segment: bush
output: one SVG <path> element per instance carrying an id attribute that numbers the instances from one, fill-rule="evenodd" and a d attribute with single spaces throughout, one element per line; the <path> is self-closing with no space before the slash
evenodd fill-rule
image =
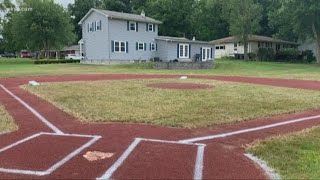
<path id="1" fill-rule="evenodd" d="M 59 64 L 74 63 L 80 63 L 80 60 L 38 60 L 33 62 L 35 63 L 33 64 Z"/>
<path id="2" fill-rule="evenodd" d="M 264 60 L 268 61 L 273 60 L 275 59 L 275 55 L 274 50 L 273 48 L 259 48 L 258 53 L 257 55 L 259 60 Z"/>
<path id="3" fill-rule="evenodd" d="M 256 60 L 257 55 L 254 53 L 248 53 L 248 56 L 250 60 Z"/>
<path id="4" fill-rule="evenodd" d="M 296 49 L 291 48 L 287 48 L 285 49 L 281 49 L 281 50 L 277 52 L 276 57 L 277 60 L 287 62 L 299 62 L 301 59 L 300 55 L 300 51 Z"/>
<path id="5" fill-rule="evenodd" d="M 315 61 L 316 61 L 316 59 L 313 52 L 314 51 L 308 50 L 304 51 L 303 51 L 301 55 L 302 62 L 305 63 L 311 63 Z"/>

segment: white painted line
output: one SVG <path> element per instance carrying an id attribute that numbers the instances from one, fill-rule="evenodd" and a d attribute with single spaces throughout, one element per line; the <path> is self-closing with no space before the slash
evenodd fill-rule
<path id="1" fill-rule="evenodd" d="M 101 136 L 93 135 L 88 135 L 74 134 L 62 134 L 48 133 L 44 132 L 40 134 L 45 135 L 57 136 L 68 137 L 78 137 L 87 138 L 91 138 L 100 137 L 101 139 Z"/>
<path id="2" fill-rule="evenodd" d="M 58 162 L 45 171 L 38 171 L 26 170 L 12 169 L 0 168 L 0 172 L 29 175 L 42 176 L 48 175 L 63 165 L 71 159 L 76 156 L 82 151 L 90 146 L 96 142 L 102 137 L 100 136 L 93 136 L 91 140 L 74 151 Z M 0 150 L 0 153 L 13 147 L 30 140 L 40 136 L 43 135 L 59 136 L 74 137 L 83 137 L 87 138 L 89 136 L 85 135 L 84 136 L 80 135 L 67 135 L 69 134 L 64 135 L 58 134 L 44 133 L 42 132 L 29 137 L 15 143 Z"/>
<path id="3" fill-rule="evenodd" d="M 277 123 L 263 126 L 253 128 L 245 129 L 237 131 L 226 133 L 214 135 L 212 135 L 201 137 L 189 139 L 179 141 L 181 142 L 186 143 L 200 142 L 198 141 L 210 140 L 219 138 L 223 138 L 236 135 L 252 132 L 257 131 L 263 130 L 286 125 L 292 124 L 300 122 L 308 121 L 320 118 L 320 115 L 316 116 L 315 116 L 303 118 L 292 120 L 284 122 Z"/>
<path id="4" fill-rule="evenodd" d="M 26 138 L 16 142 L 1 149 L 0 148 L 0 153 L 1 153 L 16 146 L 28 141 L 37 137 L 41 136 L 43 134 L 41 133 L 37 133 L 39 134 L 35 134 Z"/>
<path id="5" fill-rule="evenodd" d="M 205 144 L 195 143 L 182 142 L 178 141 L 170 141 L 164 140 L 150 139 L 140 138 L 142 141 L 153 142 L 163 143 L 172 144 L 188 145 L 195 146 L 206 146 Z"/>
<path id="6" fill-rule="evenodd" d="M 96 178 L 99 180 L 103 180 L 110 179 L 115 171 L 119 168 L 128 157 L 131 153 L 137 146 L 141 141 L 141 139 L 140 138 L 136 138 L 134 141 L 126 150 L 116 162 L 109 168 L 105 174 L 103 174 L 100 178 Z"/>
<path id="7" fill-rule="evenodd" d="M 281 178 L 281 177 L 275 170 L 268 166 L 267 162 L 264 161 L 253 155 L 248 153 L 249 154 L 244 154 L 246 157 L 253 161 L 261 167 L 265 172 L 270 180 L 280 180 Z"/>
<path id="8" fill-rule="evenodd" d="M 33 108 L 25 102 L 10 91 L 2 85 L 0 83 L 0 87 L 6 92 L 20 103 L 25 107 L 45 124 L 56 133 L 58 134 L 62 134 L 64 133 L 55 126 L 51 123 L 39 113 Z"/>
<path id="9" fill-rule="evenodd" d="M 203 175 L 203 171 L 204 163 L 203 165 L 204 159 L 204 154 L 205 146 L 198 146 L 197 153 L 196 161 L 195 165 L 194 176 L 194 180 L 201 180 Z"/>

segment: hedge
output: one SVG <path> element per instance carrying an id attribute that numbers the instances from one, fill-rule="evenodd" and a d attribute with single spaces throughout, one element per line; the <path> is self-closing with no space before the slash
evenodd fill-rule
<path id="1" fill-rule="evenodd" d="M 33 64 L 60 64 L 75 63 L 80 63 L 80 60 L 38 60 L 33 62 L 35 63 Z"/>

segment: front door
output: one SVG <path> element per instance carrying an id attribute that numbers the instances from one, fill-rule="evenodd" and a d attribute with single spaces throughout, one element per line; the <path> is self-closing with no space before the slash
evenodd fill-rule
<path id="1" fill-rule="evenodd" d="M 211 48 L 202 48 L 202 61 L 206 61 L 211 59 Z"/>

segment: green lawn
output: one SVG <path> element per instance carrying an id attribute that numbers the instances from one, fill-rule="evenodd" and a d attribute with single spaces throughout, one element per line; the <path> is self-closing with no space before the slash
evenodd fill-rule
<path id="1" fill-rule="evenodd" d="M 16 125 L 15 125 L 13 120 L 11 116 L 7 113 L 3 106 L 0 105 L 0 133 L 3 132 L 9 132 L 13 131 L 17 129 Z"/>
<path id="2" fill-rule="evenodd" d="M 140 64 L 118 65 L 105 66 L 99 65 L 68 64 L 35 65 L 29 60 L 17 59 L 19 60 L 5 59 L 0 59 L 0 77 L 32 76 L 37 75 L 46 75 L 77 74 L 107 73 L 132 73 L 163 74 L 183 74 L 187 75 L 198 74 L 221 75 L 253 76 L 272 77 L 290 78 L 299 79 L 307 79 L 320 80 L 320 66 L 313 64 L 288 64 L 282 63 L 260 62 L 246 62 L 234 60 L 216 60 L 217 65 L 215 69 L 205 70 L 182 70 L 178 71 L 166 70 L 155 70 L 152 68 L 152 64 Z"/>
<path id="3" fill-rule="evenodd" d="M 315 128 L 306 131 L 291 135 L 283 136 L 260 142 L 259 142 L 252 147 L 248 149 L 249 152 L 267 161 L 269 165 L 276 169 L 282 177 L 284 179 L 320 179 L 320 128 Z"/>
<path id="4" fill-rule="evenodd" d="M 277 114 L 290 113 L 320 107 L 320 92 L 316 91 L 311 91 L 263 86 L 248 85 L 215 81 L 190 79 L 185 81 L 169 79 L 171 80 L 148 80 L 114 81 L 84 82 L 41 84 L 43 85 L 37 87 L 23 86 L 28 90 L 51 102 L 63 110 L 77 117 L 86 122 L 124 122 L 145 123 L 165 126 L 191 128 L 204 127 L 208 127 L 218 124 L 229 123 L 261 117 L 266 117 Z M 156 82 L 188 82 L 213 85 L 212 89 L 192 91 L 188 90 L 172 90 L 154 89 L 146 86 Z"/>

